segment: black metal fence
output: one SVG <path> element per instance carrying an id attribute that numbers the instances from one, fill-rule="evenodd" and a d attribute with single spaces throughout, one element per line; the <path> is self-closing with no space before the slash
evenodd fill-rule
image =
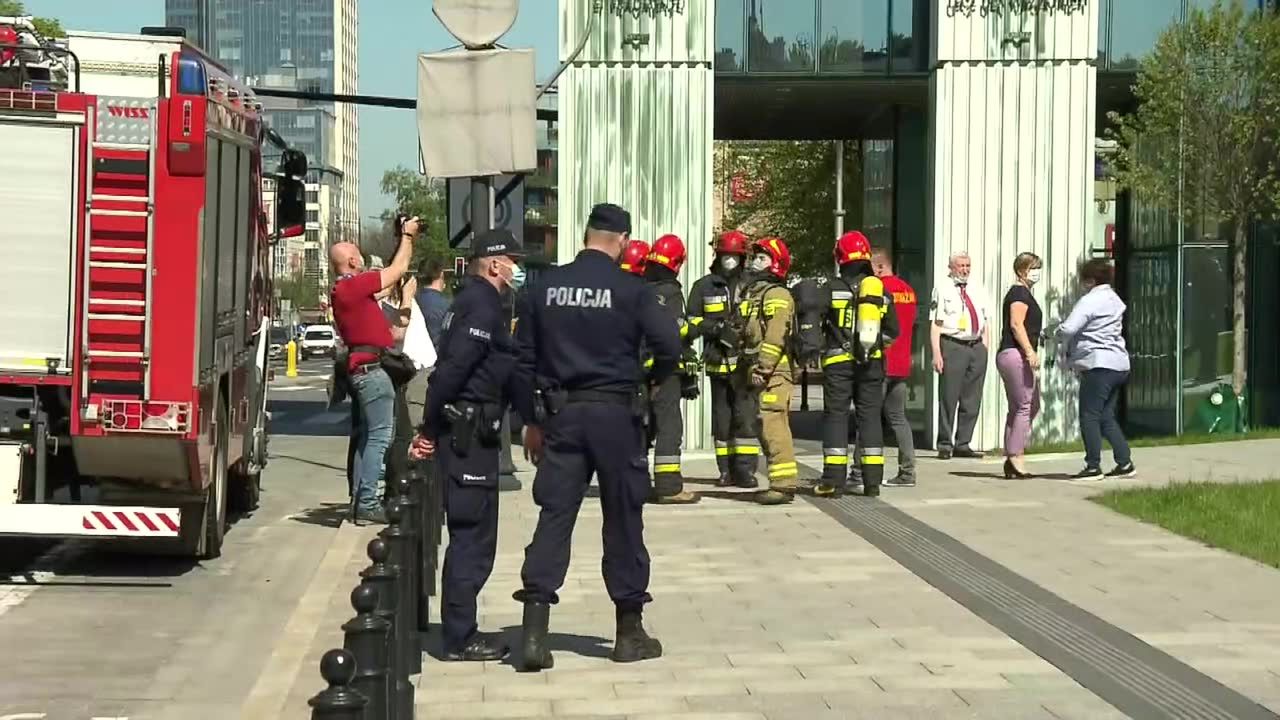
<path id="1" fill-rule="evenodd" d="M 411 720 L 415 717 L 414 686 L 408 678 L 421 672 L 425 636 L 429 626 L 429 599 L 436 594 L 435 580 L 443 517 L 442 488 L 431 460 L 414 464 L 406 477 L 400 478 L 388 506 L 388 525 L 366 547 L 371 565 L 360 573 L 361 581 L 351 592 L 351 603 L 356 615 L 344 625 L 344 648 L 329 650 L 320 661 L 320 673 L 329 686 L 309 700 L 313 720 Z"/>

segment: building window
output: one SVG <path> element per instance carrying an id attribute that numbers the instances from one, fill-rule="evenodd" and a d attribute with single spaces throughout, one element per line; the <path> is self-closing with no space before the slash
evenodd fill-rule
<path id="1" fill-rule="evenodd" d="M 714 69 L 718 72 L 740 72 L 746 69 L 745 37 L 746 19 L 745 0 L 718 0 L 715 4 L 715 48 Z"/>
<path id="2" fill-rule="evenodd" d="M 852 73 L 872 72 L 883 73 L 887 69 L 889 52 L 888 45 L 889 32 L 888 3 L 881 1 L 850 3 L 840 0 L 821 0 L 821 10 L 822 44 L 820 54 L 820 68 L 823 72 Z"/>
<path id="3" fill-rule="evenodd" d="M 306 223 L 319 223 L 319 210 L 306 210 Z"/>
<path id="4" fill-rule="evenodd" d="M 1171 25 L 1182 20 L 1182 3 L 1178 0 L 1102 0 L 1100 16 L 1100 29 L 1105 27 L 1107 32 L 1105 53 L 1100 39 L 1100 53 L 1112 70 L 1135 70 L 1141 58 L 1151 51 L 1162 32 Z"/>
<path id="5" fill-rule="evenodd" d="M 779 4 L 755 5 L 747 19 L 748 55 L 749 70 L 753 72 L 816 72 L 816 64 L 814 35 L 817 22 L 816 2 L 792 2 Z"/>

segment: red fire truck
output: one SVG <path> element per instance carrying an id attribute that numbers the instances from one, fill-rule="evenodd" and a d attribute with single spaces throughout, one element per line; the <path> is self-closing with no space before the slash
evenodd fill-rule
<path id="1" fill-rule="evenodd" d="M 171 38 L 171 52 L 154 56 L 157 79 L 152 97 L 95 95 L 80 92 L 80 61 L 64 48 L 23 45 L 22 52 L 59 57 L 69 88 L 32 79 L 25 66 L 0 75 L 0 286 L 6 289 L 0 304 L 0 534 L 151 540 L 206 559 L 219 555 L 228 512 L 255 508 L 266 454 L 266 405 L 271 283 L 271 246 L 275 239 L 303 233 L 305 156 L 286 150 L 277 182 L 276 233 L 269 234 L 262 199 L 262 149 L 268 132 L 259 121 L 261 106 L 224 68 L 179 38 Z"/>

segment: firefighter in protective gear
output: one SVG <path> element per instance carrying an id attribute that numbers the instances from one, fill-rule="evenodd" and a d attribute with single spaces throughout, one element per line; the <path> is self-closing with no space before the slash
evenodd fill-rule
<path id="1" fill-rule="evenodd" d="M 683 431 L 682 406 L 682 379 L 679 372 L 668 377 L 660 384 L 651 388 L 649 407 L 649 433 L 654 449 L 652 500 L 659 504 L 689 504 L 697 502 L 701 497 L 684 490 L 681 468 L 681 450 Z M 685 318 L 684 293 L 677 275 L 686 258 L 685 246 L 679 236 L 668 234 L 656 239 L 645 261 L 642 275 L 653 290 L 663 311 L 669 314 L 680 329 L 680 335 L 686 346 L 689 328 Z M 646 358 L 645 363 L 646 370 L 652 366 L 652 358 Z"/>
<path id="2" fill-rule="evenodd" d="M 741 341 L 733 316 L 740 301 L 741 286 L 749 241 L 745 234 L 735 230 L 723 233 L 711 243 L 715 257 L 709 273 L 695 282 L 689 292 L 687 308 L 690 336 L 702 338 L 702 365 L 709 379 L 711 398 L 711 424 L 721 485 L 757 486 L 754 476 L 760 451 L 756 422 L 756 410 L 749 393 L 733 387 L 731 375 L 736 366 Z"/>
<path id="3" fill-rule="evenodd" d="M 793 298 L 785 283 L 791 260 L 789 250 L 781 239 L 767 236 L 754 243 L 751 264 L 751 280 L 744 290 L 740 311 L 745 321 L 743 350 L 734 379 L 749 386 L 754 392 L 753 398 L 759 407 L 760 434 L 768 464 L 769 489 L 756 495 L 756 501 L 769 506 L 792 502 L 797 487 L 798 469 L 789 422 L 789 412 L 793 386 L 793 368 L 790 356 L 790 341 L 794 317 Z"/>
<path id="4" fill-rule="evenodd" d="M 629 241 L 623 253 L 620 265 L 621 269 L 638 276 L 643 276 L 647 258 L 650 252 L 650 245 L 642 240 L 634 240 Z"/>
<path id="5" fill-rule="evenodd" d="M 823 474 L 814 494 L 833 498 L 845 492 L 849 470 L 849 407 L 852 400 L 857 431 L 861 484 L 848 489 L 867 496 L 879 495 L 884 469 L 883 428 L 881 419 L 885 370 L 883 350 L 898 334 L 896 315 L 892 310 L 892 298 L 871 268 L 871 245 L 862 233 L 855 231 L 843 234 L 834 245 L 834 256 L 838 271 L 822 286 L 827 289 L 820 322 L 823 332 L 822 360 L 824 404 L 823 423 Z"/>

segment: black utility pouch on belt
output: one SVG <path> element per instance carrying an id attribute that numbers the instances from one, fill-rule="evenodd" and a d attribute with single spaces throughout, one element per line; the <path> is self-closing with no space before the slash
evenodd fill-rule
<path id="1" fill-rule="evenodd" d="M 360 352 L 378 355 L 380 366 L 387 374 L 394 385 L 399 386 L 406 384 L 416 375 L 417 370 L 412 360 L 405 354 L 397 350 L 372 346 L 354 346 L 349 352 Z"/>
<path id="2" fill-rule="evenodd" d="M 476 431 L 476 414 L 474 406 L 467 406 L 463 409 L 451 404 L 446 404 L 443 409 L 445 417 L 451 427 L 451 440 L 454 453 L 461 457 L 468 456 Z"/>
<path id="3" fill-rule="evenodd" d="M 476 438 L 481 445 L 495 447 L 501 444 L 501 432 L 503 417 L 503 406 L 497 403 L 487 403 L 479 407 L 479 421 L 476 425 Z"/>

